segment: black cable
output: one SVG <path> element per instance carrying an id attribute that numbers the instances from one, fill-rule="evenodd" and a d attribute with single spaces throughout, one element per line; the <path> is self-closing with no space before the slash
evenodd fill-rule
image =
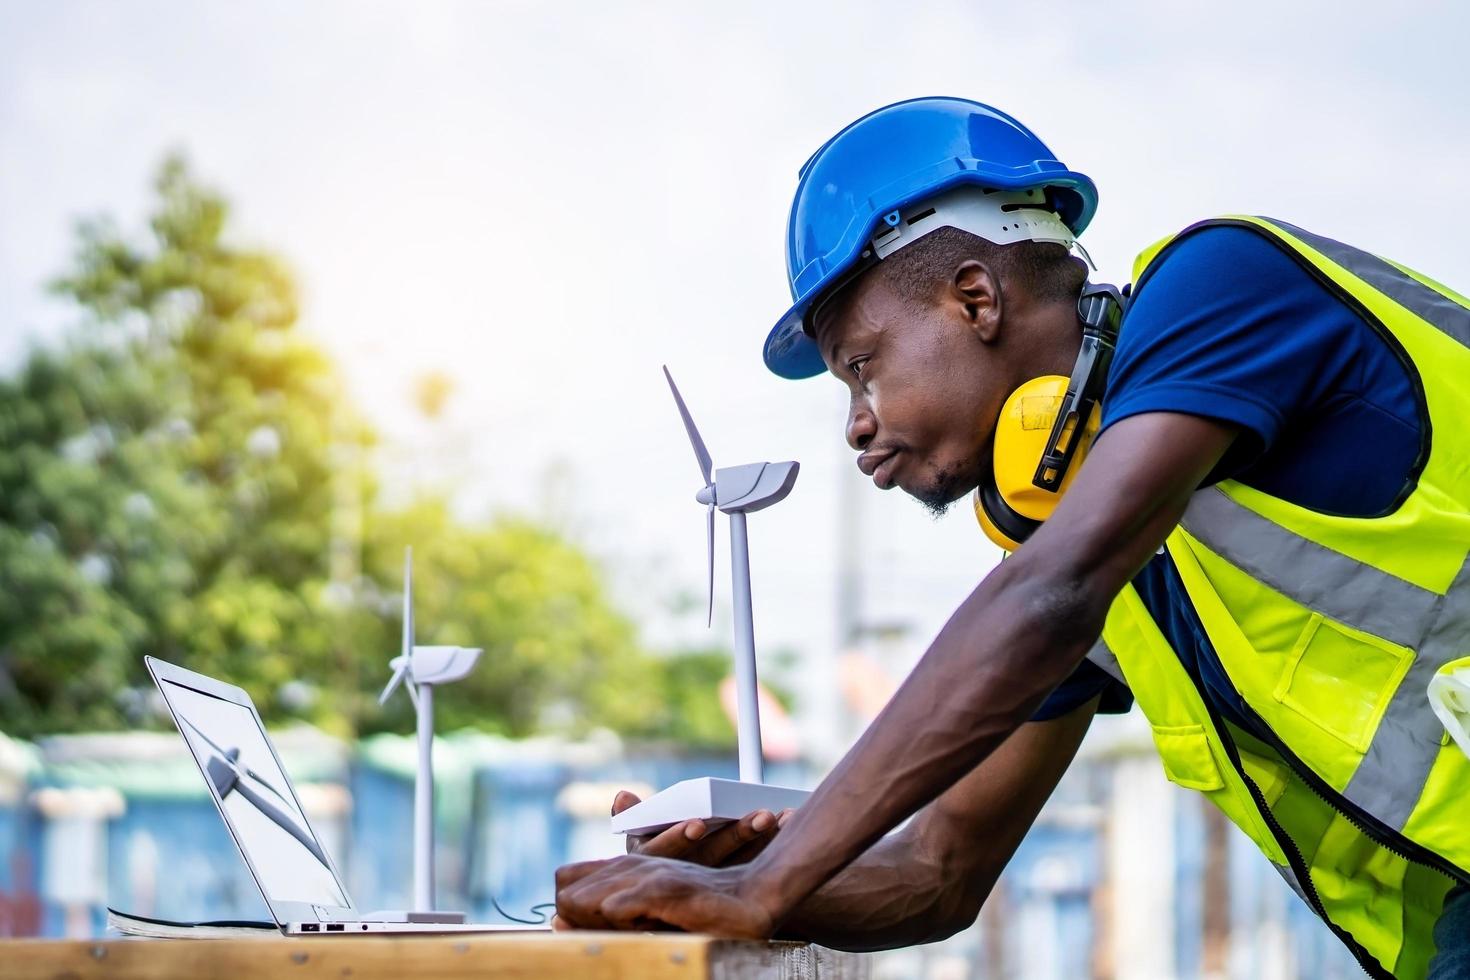
<path id="1" fill-rule="evenodd" d="M 550 913 L 539 910 L 548 909 L 554 911 L 556 907 L 556 902 L 539 903 L 532 906 L 529 911 L 529 915 L 538 917 L 534 919 L 522 918 L 512 915 L 504 910 L 492 894 L 487 896 L 496 912 L 506 919 L 517 924 L 534 925 L 545 925 L 549 922 Z"/>

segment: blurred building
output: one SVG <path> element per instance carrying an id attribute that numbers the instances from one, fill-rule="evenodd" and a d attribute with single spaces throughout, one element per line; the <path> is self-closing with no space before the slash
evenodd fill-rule
<path id="1" fill-rule="evenodd" d="M 1080 757 L 1020 850 L 975 926 L 942 943 L 880 955 L 876 974 L 894 978 L 1107 978 L 1357 976 L 1359 969 L 1246 840 L 1208 811 L 1200 798 L 1166 783 L 1138 718 L 1101 719 Z M 178 737 L 171 734 L 138 733 L 59 737 L 30 745 L 0 738 L 0 935 L 101 935 L 106 906 L 163 919 L 266 918 L 267 912 Z M 628 749 L 611 736 L 579 743 L 548 739 L 517 742 L 469 733 L 443 738 L 437 748 L 440 904 L 499 922 L 495 905 L 518 917 L 552 897 L 552 872 L 560 863 L 619 853 L 622 843 L 606 831 L 607 808 L 615 787 L 654 788 L 697 774 L 735 774 L 735 759 Z M 381 735 L 351 746 L 311 728 L 295 728 L 274 736 L 311 819 L 363 907 L 404 907 L 410 889 L 413 742 Z M 774 767 L 773 780 L 810 786 L 816 770 L 796 764 Z"/>

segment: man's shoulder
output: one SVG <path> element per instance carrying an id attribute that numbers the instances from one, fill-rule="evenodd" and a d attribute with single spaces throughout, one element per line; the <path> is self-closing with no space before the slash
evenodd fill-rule
<path id="1" fill-rule="evenodd" d="M 1311 271 L 1308 262 L 1264 229 L 1243 222 L 1193 224 L 1156 255 L 1133 288 L 1128 317 L 1135 342 L 1140 332 L 1198 327 L 1216 338 L 1234 328 L 1265 326 L 1276 329 L 1283 318 L 1290 320 L 1294 330 L 1337 333 L 1350 330 L 1361 319 Z"/>
<path id="2" fill-rule="evenodd" d="M 1274 274 L 1310 279 L 1309 275 L 1278 240 L 1263 228 L 1243 222 L 1224 219 L 1210 219 L 1189 225 L 1168 241 L 1149 266 L 1145 277 L 1188 275 L 1198 277 L 1207 273 L 1235 270 L 1228 278 L 1233 280 L 1247 278 L 1241 273 L 1247 270 L 1266 270 Z"/>

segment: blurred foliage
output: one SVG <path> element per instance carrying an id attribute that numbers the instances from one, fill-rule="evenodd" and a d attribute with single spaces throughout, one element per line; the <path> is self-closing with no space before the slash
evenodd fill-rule
<path id="1" fill-rule="evenodd" d="M 136 243 L 102 220 L 81 225 L 74 267 L 54 288 L 85 311 L 85 324 L 58 350 L 35 350 L 13 377 L 0 379 L 0 664 L 0 730 L 19 735 L 124 727 L 150 721 L 143 655 L 150 654 L 229 679 L 249 690 L 267 720 L 301 716 L 342 734 L 376 729 L 412 730 L 411 708 L 401 696 L 382 709 L 375 702 L 399 643 L 403 546 L 414 545 L 418 641 L 485 647 L 478 669 L 437 699 L 439 729 L 473 725 L 513 735 L 607 726 L 626 734 L 712 746 L 734 740 L 717 700 L 716 683 L 730 663 L 721 652 L 657 658 L 640 648 L 633 625 L 608 601 L 603 572 L 585 553 L 547 527 L 509 518 L 473 525 L 455 519 L 446 500 L 424 498 L 396 511 L 379 506 L 371 465 L 374 438 L 324 353 L 296 330 L 296 285 L 279 260 L 228 243 L 225 199 L 199 186 L 176 158 L 160 168 L 150 239 Z M 434 383 L 418 393 L 428 415 L 441 407 L 449 388 Z"/>

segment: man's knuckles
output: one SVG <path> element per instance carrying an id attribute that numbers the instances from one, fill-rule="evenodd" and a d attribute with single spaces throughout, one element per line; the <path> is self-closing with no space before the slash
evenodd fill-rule
<path id="1" fill-rule="evenodd" d="M 555 885 L 558 892 L 606 866 L 607 861 L 587 861 L 560 866 L 555 873 Z"/>

